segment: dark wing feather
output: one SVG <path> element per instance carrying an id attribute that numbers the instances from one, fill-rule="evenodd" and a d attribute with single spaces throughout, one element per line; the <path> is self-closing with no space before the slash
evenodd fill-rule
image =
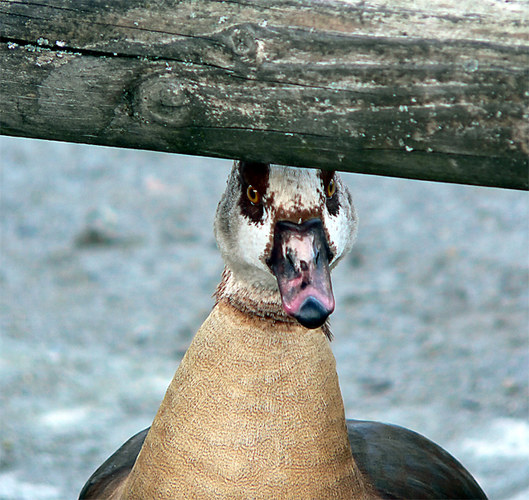
<path id="1" fill-rule="evenodd" d="M 347 420 L 347 426 L 352 452 L 359 467 L 381 496 L 386 499 L 487 499 L 486 495 L 468 471 L 453 457 L 439 446 L 419 434 L 402 427 L 374 422 Z"/>
<path id="2" fill-rule="evenodd" d="M 116 485 L 130 473 L 143 444 L 149 428 L 147 428 L 130 438 L 95 471 L 85 484 L 79 496 L 79 500 L 98 499 L 108 497 L 108 493 L 114 489 L 114 485 Z"/>

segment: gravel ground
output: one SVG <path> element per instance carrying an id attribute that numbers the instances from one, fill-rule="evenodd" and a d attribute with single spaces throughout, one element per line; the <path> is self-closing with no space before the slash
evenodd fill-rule
<path id="1" fill-rule="evenodd" d="M 211 296 L 223 267 L 211 232 L 214 213 L 231 162 L 199 158 L 9 138 L 0 138 L 1 163 L 0 362 L 0 500 L 45 500 L 75 498 L 90 473 L 129 436 L 149 424 L 186 347 L 213 304 Z M 338 268 L 333 279 L 338 306 L 332 320 L 335 353 L 348 416 L 397 423 L 419 431 L 447 448 L 469 468 L 492 499 L 529 499 L 529 225 L 529 199 L 527 193 L 346 174 L 361 218 L 358 242 L 351 256 Z"/>

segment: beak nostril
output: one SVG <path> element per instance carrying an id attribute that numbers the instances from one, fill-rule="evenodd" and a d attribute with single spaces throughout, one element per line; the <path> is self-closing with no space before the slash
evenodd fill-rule
<path id="1" fill-rule="evenodd" d="M 287 252 L 287 254 L 286 256 L 289 263 L 292 267 L 293 268 L 295 269 L 295 263 L 293 258 L 291 252 Z"/>

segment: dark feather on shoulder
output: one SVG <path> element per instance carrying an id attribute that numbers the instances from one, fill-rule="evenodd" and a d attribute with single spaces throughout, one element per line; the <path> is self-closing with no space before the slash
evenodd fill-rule
<path id="1" fill-rule="evenodd" d="M 83 500 L 98 499 L 107 497 L 109 492 L 129 474 L 142 447 L 147 434 L 150 428 L 147 428 L 130 438 L 95 471 L 85 484 L 79 496 L 79 500 Z"/>
<path id="2" fill-rule="evenodd" d="M 358 466 L 382 497 L 386 499 L 487 499 L 486 495 L 468 471 L 452 456 L 436 444 L 417 433 L 398 426 L 376 422 L 348 420 L 347 424 L 349 439 L 354 457 Z"/>

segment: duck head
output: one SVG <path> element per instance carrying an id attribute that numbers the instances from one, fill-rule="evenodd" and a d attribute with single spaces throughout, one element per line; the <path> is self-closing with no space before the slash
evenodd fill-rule
<path id="1" fill-rule="evenodd" d="M 239 298 L 253 304 L 253 309 L 263 308 L 269 313 L 276 307 L 276 316 L 286 315 L 308 328 L 316 328 L 323 325 L 335 306 L 330 276 L 331 271 L 352 246 L 356 235 L 357 219 L 349 191 L 335 172 L 296 168 L 241 161 L 235 163 L 229 177 L 226 190 L 219 204 L 215 221 L 215 236 L 226 266 L 225 280 L 221 284 L 223 295 Z"/>

